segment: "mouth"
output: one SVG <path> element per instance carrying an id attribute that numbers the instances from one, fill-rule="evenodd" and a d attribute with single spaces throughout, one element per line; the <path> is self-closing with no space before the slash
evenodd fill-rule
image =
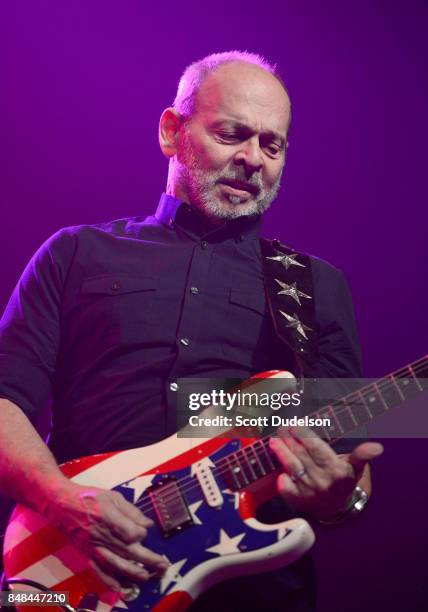
<path id="1" fill-rule="evenodd" d="M 220 181 L 222 185 L 229 188 L 233 191 L 235 195 L 242 196 L 250 194 L 251 195 L 258 195 L 259 190 L 256 186 L 246 182 L 232 179 L 224 179 Z"/>
<path id="2" fill-rule="evenodd" d="M 220 185 L 224 194 L 229 201 L 231 203 L 235 205 L 240 204 L 247 202 L 250 198 L 258 193 L 258 189 L 254 186 L 244 182 L 232 180 L 224 180 L 220 182 Z"/>

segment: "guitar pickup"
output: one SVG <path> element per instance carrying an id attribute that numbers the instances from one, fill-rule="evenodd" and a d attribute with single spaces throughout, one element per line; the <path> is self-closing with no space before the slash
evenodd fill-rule
<path id="1" fill-rule="evenodd" d="M 166 477 L 147 490 L 149 494 L 160 526 L 165 537 L 168 537 L 174 533 L 180 532 L 181 530 L 194 524 L 191 515 L 184 497 L 176 480 L 171 477 Z"/>

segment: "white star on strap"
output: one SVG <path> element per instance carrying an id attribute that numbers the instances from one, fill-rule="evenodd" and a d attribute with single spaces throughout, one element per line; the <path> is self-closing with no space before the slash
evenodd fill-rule
<path id="1" fill-rule="evenodd" d="M 266 258 L 268 259 L 280 262 L 284 267 L 287 271 L 293 264 L 295 266 L 306 267 L 305 265 L 294 260 L 299 255 L 297 254 L 293 254 L 289 255 L 285 254 L 280 254 L 282 255 L 274 256 L 270 256 Z"/>
<path id="2" fill-rule="evenodd" d="M 282 290 L 278 292 L 278 295 L 286 295 L 292 297 L 300 306 L 301 304 L 299 297 L 303 297 L 308 299 L 312 299 L 310 296 L 301 291 L 297 289 L 296 282 L 289 284 L 283 282 L 278 279 L 275 279 L 278 284 L 282 287 Z"/>
<path id="3" fill-rule="evenodd" d="M 294 317 L 280 310 L 279 312 L 286 318 L 289 323 L 288 323 L 287 327 L 289 327 L 297 330 L 297 332 L 301 334 L 305 339 L 308 339 L 306 333 L 305 335 L 305 330 L 307 331 L 311 331 L 313 330 L 309 327 L 300 322 L 300 321 L 296 314 L 294 314 Z"/>
<path id="4" fill-rule="evenodd" d="M 164 593 L 172 582 L 176 582 L 182 577 L 179 573 L 182 567 L 188 560 L 185 558 L 173 564 L 169 565 L 167 569 L 163 575 L 160 580 L 160 592 Z M 165 556 L 165 559 L 169 560 Z"/>
<path id="5" fill-rule="evenodd" d="M 245 533 L 243 533 L 233 537 L 229 537 L 229 536 L 222 528 L 220 531 L 220 540 L 218 544 L 206 549 L 207 552 L 211 552 L 217 554 L 221 556 L 240 552 L 239 545 L 240 541 L 245 537 Z"/>

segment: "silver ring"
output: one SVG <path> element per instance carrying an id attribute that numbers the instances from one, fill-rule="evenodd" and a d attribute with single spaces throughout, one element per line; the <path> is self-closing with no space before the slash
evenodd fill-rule
<path id="1" fill-rule="evenodd" d="M 305 468 L 302 468 L 302 469 L 296 472 L 291 476 L 291 480 L 294 482 L 296 482 L 301 479 L 302 479 L 305 474 L 307 473 Z"/>

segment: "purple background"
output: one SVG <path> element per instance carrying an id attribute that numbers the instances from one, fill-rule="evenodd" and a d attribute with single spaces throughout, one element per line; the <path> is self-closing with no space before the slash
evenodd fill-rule
<path id="1" fill-rule="evenodd" d="M 427 3 L 418 0 L 339 2 L 325 1 L 248 3 L 241 0 L 185 3 L 120 1 L 63 2 L 22 0 L 3 3 L 0 12 L 0 57 L 6 60 L 2 69 L 0 186 L 2 206 L 0 307 L 4 306 L 24 264 L 42 241 L 60 227 L 152 212 L 165 185 L 167 165 L 157 145 L 157 124 L 161 111 L 172 102 L 178 78 L 185 65 L 207 53 L 235 48 L 260 52 L 278 63 L 292 96 L 294 111 L 289 154 L 281 195 L 267 216 L 265 234 L 325 258 L 346 272 L 353 292 L 364 353 L 366 376 L 380 376 L 423 355 L 428 347 L 426 272 L 427 240 L 426 188 L 428 160 L 428 10 Z M 426 455 L 426 440 L 386 441 L 386 454 L 376 463 L 373 508 L 357 525 L 321 535 L 315 550 L 320 574 L 321 611 L 427 610 L 428 603 L 421 591 L 427 580 L 425 547 L 428 543 Z"/>

